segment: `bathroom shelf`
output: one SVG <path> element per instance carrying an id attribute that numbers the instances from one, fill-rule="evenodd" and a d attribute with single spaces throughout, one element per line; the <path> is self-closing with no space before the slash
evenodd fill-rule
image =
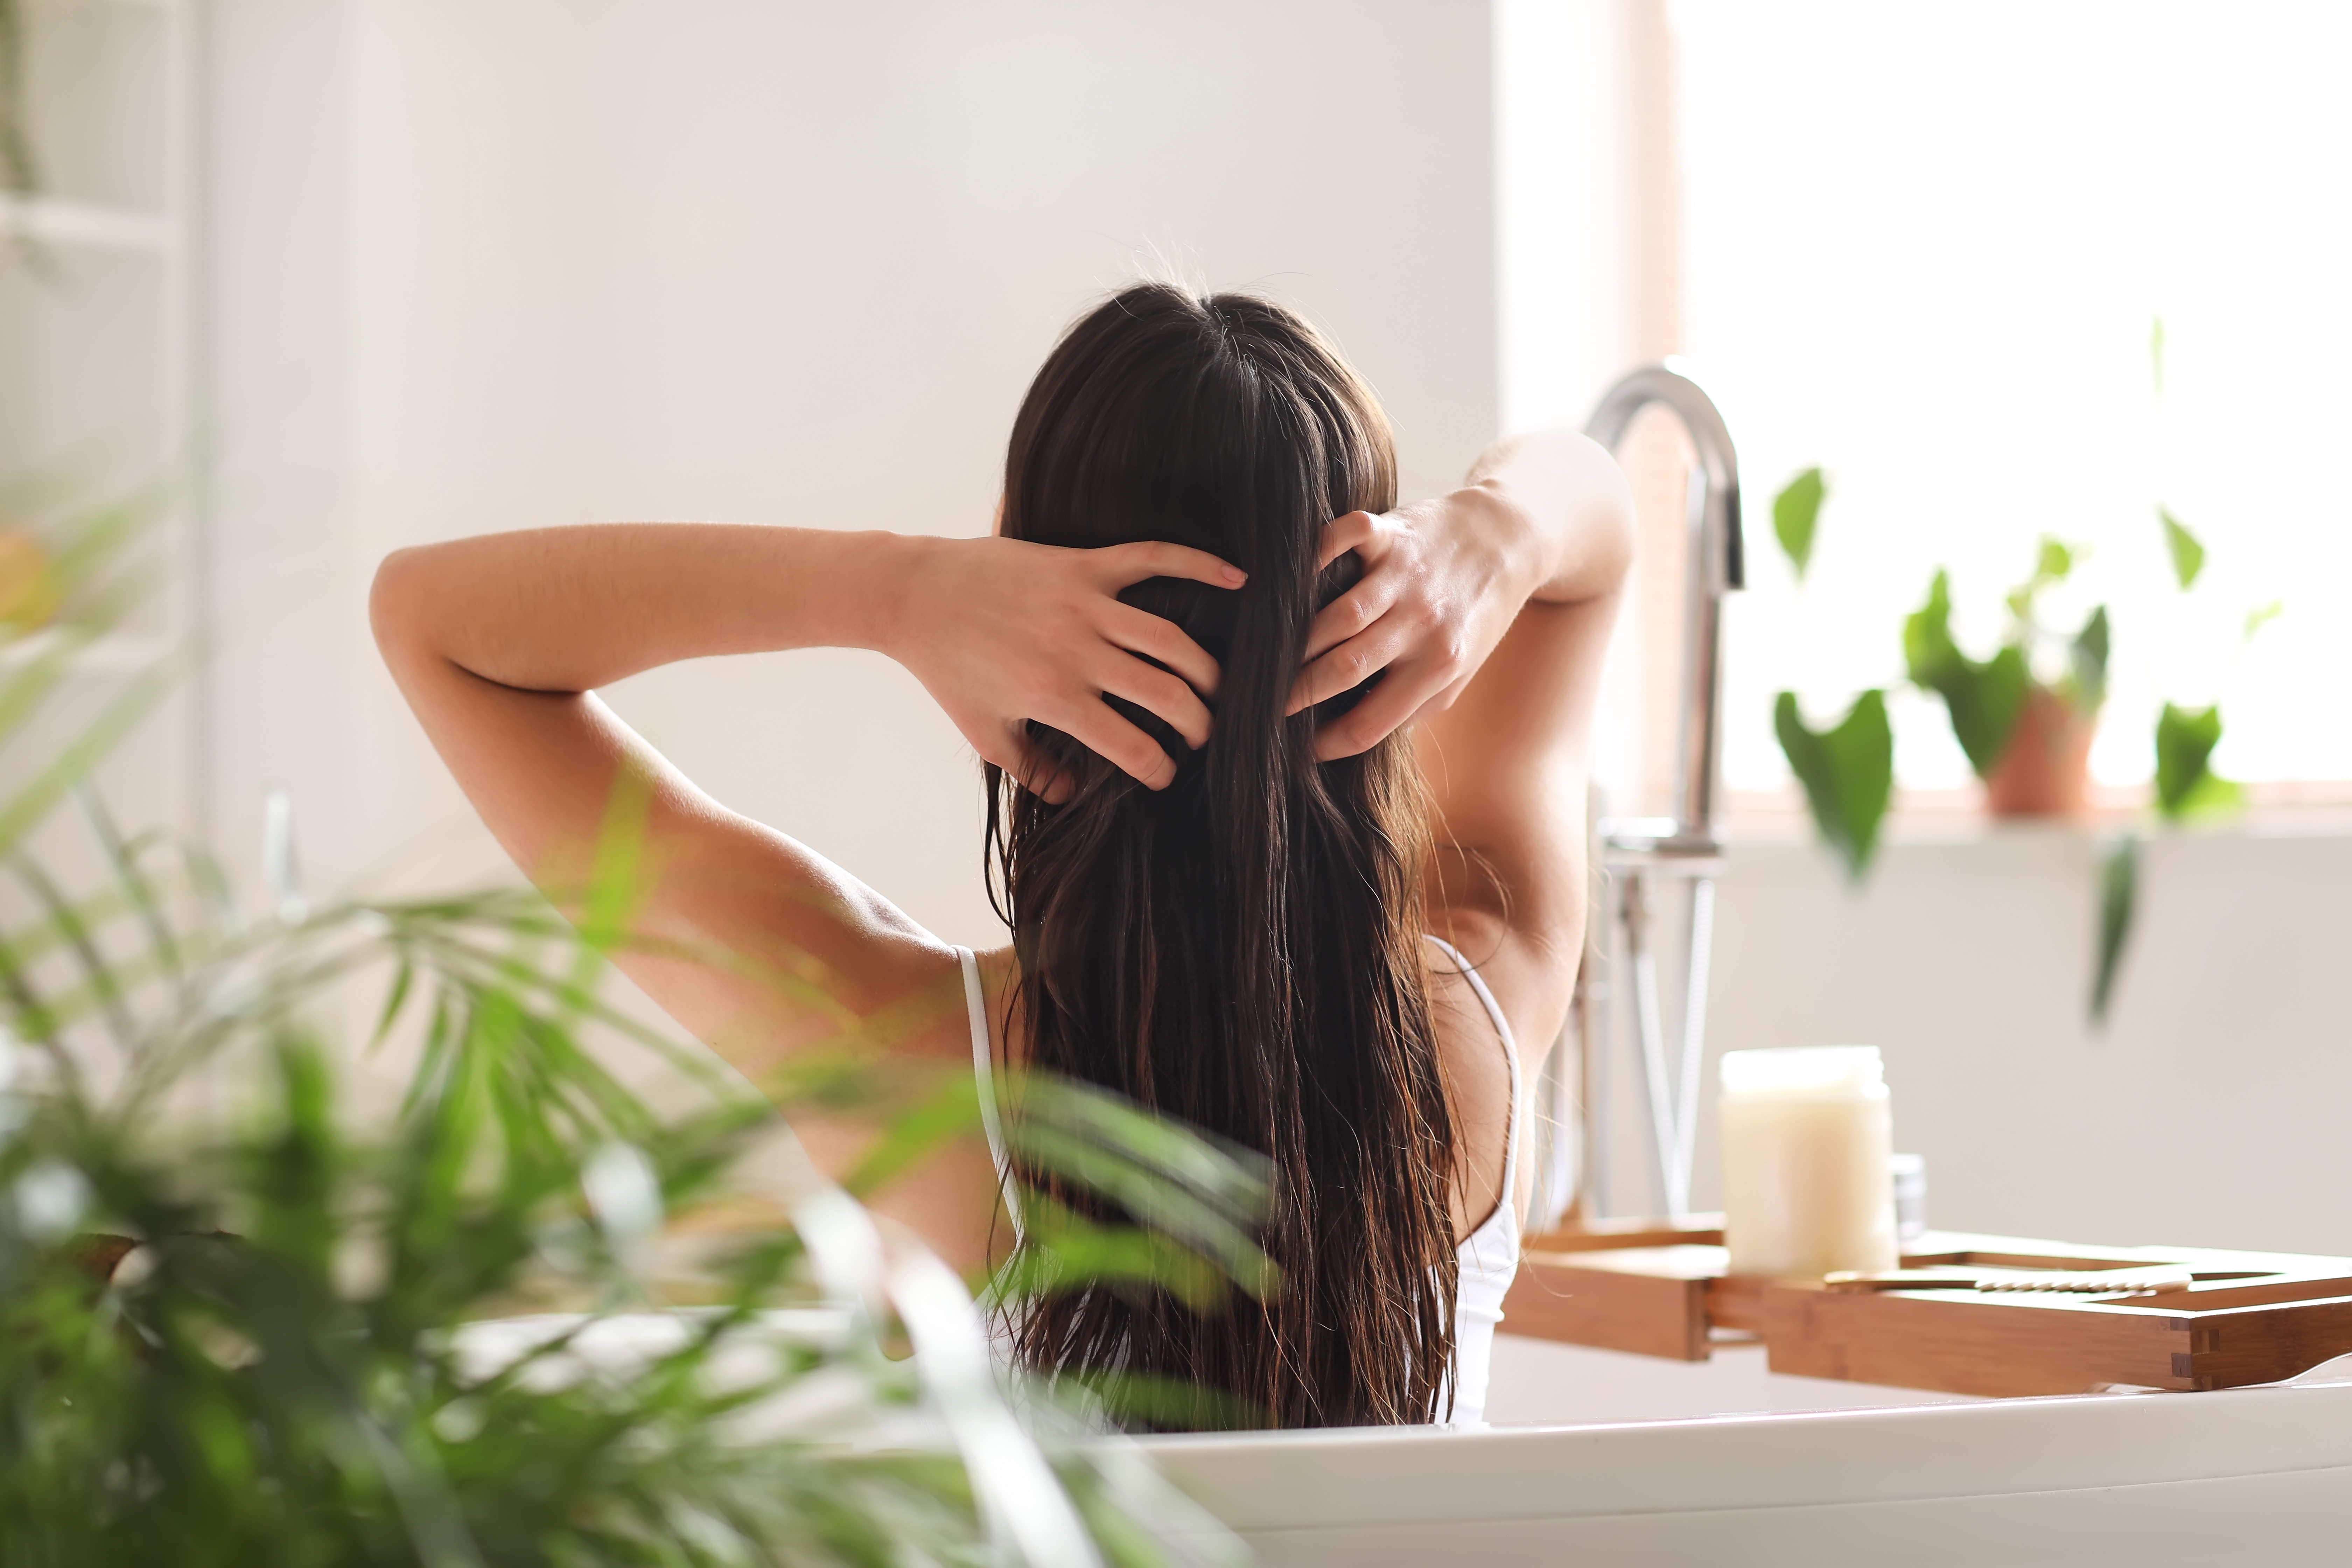
<path id="1" fill-rule="evenodd" d="M 1773 1372 L 1995 1397 L 2075 1394 L 2114 1386 L 2195 1392 L 2282 1381 L 2352 1350 L 2352 1258 L 2195 1248 L 2111 1247 L 1961 1233 L 1929 1232 L 1903 1250 L 1902 1268 L 1979 1270 L 1988 1276 L 2042 1271 L 2091 1272 L 2170 1265 L 2191 1274 L 2188 1289 L 2161 1294 L 2026 1295 L 1967 1289 L 1844 1291 L 1816 1280 L 1731 1276 L 1718 1216 L 1695 1215 L 1683 1222 L 1639 1221 L 1531 1236 L 1505 1310 L 1510 1332 L 1674 1359 L 1706 1360 L 1717 1342 L 1762 1340 Z"/>

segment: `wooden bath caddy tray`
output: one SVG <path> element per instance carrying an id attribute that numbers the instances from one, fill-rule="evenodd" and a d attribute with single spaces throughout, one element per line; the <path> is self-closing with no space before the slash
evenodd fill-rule
<path id="1" fill-rule="evenodd" d="M 1829 1289 L 1818 1280 L 1729 1276 L 1718 1216 L 1696 1215 L 1683 1222 L 1617 1221 L 1531 1236 L 1506 1307 L 1507 1332 L 1694 1362 L 1708 1358 L 1714 1343 L 1762 1341 L 1773 1372 L 1987 1396 L 2077 1394 L 2113 1384 L 2191 1392 L 2281 1381 L 2352 1350 L 2352 1258 L 2188 1248 L 2088 1247 L 2041 1240 L 1932 1231 L 1904 1249 L 1902 1268 L 1969 1269 L 1995 1279 L 2012 1271 L 2087 1272 L 2170 1266 L 2190 1274 L 2188 1289 L 2133 1296 L 1986 1294 L 1972 1288 L 1860 1291 Z"/>

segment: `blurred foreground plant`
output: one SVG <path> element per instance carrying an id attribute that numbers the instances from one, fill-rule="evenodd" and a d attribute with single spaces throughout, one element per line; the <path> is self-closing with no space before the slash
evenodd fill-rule
<path id="1" fill-rule="evenodd" d="M 515 892 L 306 910 L 278 853 L 268 919 L 250 918 L 201 851 L 117 831 L 85 777 L 111 727 L 85 727 L 64 756 L 19 755 L 33 660 L 0 684 L 0 757 L 32 780 L 0 805 L 0 847 L 16 896 L 0 925 L 0 1530 L 8 1564 L 273 1564 L 1130 1563 L 1230 1557 L 1230 1537 L 1046 1389 L 1006 1394 L 962 1282 L 919 1245 L 878 1226 L 845 1191 L 811 1181 L 781 1223 L 709 1250 L 699 1306 L 657 1312 L 649 1259 L 665 1224 L 725 1200 L 731 1168 L 773 1110 L 702 1057 L 607 1003 L 597 985 L 617 931 L 593 917 L 581 936 L 536 895 Z M 1060 1268 L 1127 1268 L 1140 1286 L 1213 1297 L 1237 1278 L 1264 1289 L 1262 1175 L 1194 1136 L 1069 1084 L 1032 1087 L 1022 1122 L 1031 1156 L 1111 1194 L 1143 1231 L 1053 1237 Z M 845 1050 L 799 1065 L 782 1100 L 884 1103 L 888 1126 L 858 1181 L 881 1181 L 971 1124 L 971 1076 L 890 1110 L 891 1074 Z M 378 1052 L 414 1051 L 404 1093 L 362 1119 L 344 1080 L 359 1051 L 337 1048 L 324 1024 L 373 985 Z M 77 792 L 105 870 L 93 887 L 70 889 L 24 851 L 24 828 L 63 792 Z M 606 1064 L 625 1046 L 667 1064 L 661 1115 Z M 626 888 L 599 883 L 591 911 L 625 909 Z M 555 1301 L 572 1310 L 502 1318 Z"/>
<path id="2" fill-rule="evenodd" d="M 0 0 L 0 194 L 30 196 L 37 194 L 40 184 L 38 165 L 30 139 L 25 88 L 25 27 L 22 0 Z"/>

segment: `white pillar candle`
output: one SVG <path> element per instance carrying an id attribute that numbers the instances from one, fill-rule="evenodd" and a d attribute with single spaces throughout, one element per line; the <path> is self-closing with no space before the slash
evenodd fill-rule
<path id="1" fill-rule="evenodd" d="M 1898 1252 L 1890 1164 L 1892 1148 L 1890 1103 L 1879 1051 L 1874 1047 L 1819 1047 L 1728 1052 L 1721 1058 L 1720 1124 L 1726 1237 L 1732 1274 L 1815 1276 L 1836 1270 L 1883 1270 L 1897 1267 Z"/>

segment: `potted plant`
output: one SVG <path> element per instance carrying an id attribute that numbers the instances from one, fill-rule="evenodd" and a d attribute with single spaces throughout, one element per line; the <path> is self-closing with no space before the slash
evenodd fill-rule
<path id="1" fill-rule="evenodd" d="M 1985 788 L 1987 806 L 1996 816 L 2080 816 L 2085 806 L 2090 748 L 2105 692 L 2110 629 L 2105 605 L 2096 607 L 2079 632 L 2063 638 L 2043 624 L 2037 612 L 2042 594 L 2070 575 L 2083 550 L 2046 536 L 2039 545 L 2034 572 L 2006 596 L 2011 626 L 2001 647 L 1982 662 L 1963 653 L 1951 634 L 1949 573 L 1938 569 L 1924 606 L 1906 620 L 1903 647 L 1910 682 L 1943 700 L 1958 743 Z"/>
<path id="2" fill-rule="evenodd" d="M 2069 577 L 2084 550 L 2045 536 L 2032 574 L 2007 596 L 2010 627 L 2000 647 L 1981 661 L 1968 655 L 1952 637 L 1949 574 L 1937 570 L 1924 605 L 1904 621 L 1903 646 L 1909 681 L 1942 700 L 1958 742 L 1984 786 L 1987 807 L 1995 816 L 2080 819 L 2086 816 L 2089 751 L 2106 693 L 2111 639 L 2107 607 L 2100 605 L 2071 637 L 2046 625 L 2038 610 L 2042 593 Z M 1794 692 L 1777 694 L 1774 730 L 1822 838 L 1858 882 L 1867 872 L 1893 794 L 1893 739 L 1883 689 L 1864 689 L 1834 722 L 1820 728 L 1806 721 Z M 2213 771 L 2212 756 L 2224 731 L 2219 704 L 2190 709 L 2167 701 L 2155 722 L 2151 812 L 2163 828 L 2227 815 L 2242 804 L 2242 790 Z M 2101 855 L 2095 970 L 2088 1013 L 2095 1025 L 2105 1021 L 2137 907 L 2141 831 L 2118 834 Z M 1828 489 L 1820 468 L 1799 474 L 1774 500 L 1774 532 L 1802 582 Z M 2156 513 L 2176 584 L 2184 595 L 2196 587 L 2207 550 L 2190 529 L 2164 507 Z M 2274 602 L 2247 616 L 2242 640 L 2249 641 L 2282 610 Z"/>

